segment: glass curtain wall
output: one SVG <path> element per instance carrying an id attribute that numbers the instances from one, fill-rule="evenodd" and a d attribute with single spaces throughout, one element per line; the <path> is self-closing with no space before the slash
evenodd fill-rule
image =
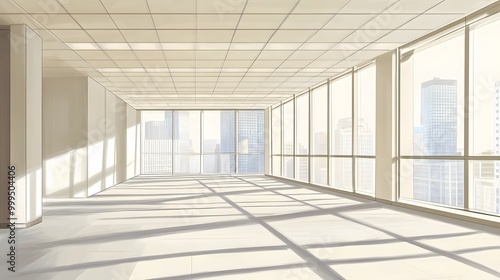
<path id="1" fill-rule="evenodd" d="M 398 66 L 393 74 L 397 77 L 397 104 L 395 108 L 397 132 L 397 151 L 398 166 L 396 199 L 400 201 L 415 201 L 495 215 L 500 215 L 500 66 L 500 36 L 496 36 L 500 27 L 500 14 L 493 8 L 459 20 L 440 31 L 424 37 L 397 49 Z M 358 69 L 354 69 L 328 81 L 328 86 L 322 85 L 293 98 L 295 113 L 280 104 L 273 108 L 273 163 L 272 175 L 292 177 L 288 170 L 282 175 L 282 132 L 275 131 L 283 127 L 283 111 L 295 118 L 287 124 L 294 123 L 294 160 L 288 158 L 284 162 L 293 165 L 295 179 L 321 185 L 325 184 L 325 154 L 328 159 L 326 163 L 326 184 L 334 188 L 374 195 L 375 168 L 376 110 L 376 65 L 372 63 Z M 322 143 L 327 118 L 327 152 Z"/>
<path id="2" fill-rule="evenodd" d="M 500 59 L 500 39 L 494 35 L 500 27 L 500 18 L 497 14 L 474 22 L 469 25 L 461 23 L 433 37 L 401 49 L 400 54 L 401 114 L 400 118 L 401 168 L 400 180 L 401 198 L 415 200 L 462 209 L 500 215 L 500 120 L 500 69 L 497 64 Z"/>
<path id="3" fill-rule="evenodd" d="M 142 138 L 142 174 L 170 174 L 174 173 L 183 174 L 214 173 L 264 173 L 264 110 L 237 111 L 231 110 L 219 111 L 211 110 L 199 111 L 201 110 L 183 111 L 142 111 L 142 123 L 144 128 Z"/>
<path id="4" fill-rule="evenodd" d="M 283 177 L 305 182 L 373 195 L 375 164 L 374 166 L 375 151 L 375 64 L 371 63 L 366 66 L 347 73 L 337 78 L 320 85 L 277 106 L 272 109 L 272 175 Z M 358 115 L 354 116 L 353 111 L 353 100 L 367 100 L 359 104 Z M 358 80 L 357 86 L 353 88 L 353 76 Z M 353 140 L 359 144 L 353 147 Z"/>

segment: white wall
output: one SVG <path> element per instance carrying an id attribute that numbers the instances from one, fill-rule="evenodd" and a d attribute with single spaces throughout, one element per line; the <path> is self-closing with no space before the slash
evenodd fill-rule
<path id="1" fill-rule="evenodd" d="M 10 165 L 10 51 L 9 28 L 5 29 L 0 29 L 0 132 L 0 165 L 3 169 L 0 173 L 0 182 L 3 182 L 0 186 L 0 192 L 4 194 L 8 193 L 8 176 L 6 167 Z M 8 199 L 7 195 L 1 195 L 0 198 L 0 225 L 6 225 L 8 222 Z"/>
<path id="2" fill-rule="evenodd" d="M 138 173 L 136 172 L 139 161 L 135 159 L 137 159 L 137 151 L 141 149 L 139 149 L 140 138 L 138 138 L 140 126 L 140 121 L 138 117 L 138 112 L 127 104 L 126 109 L 127 122 L 126 129 L 126 179 L 129 179 L 138 175 Z"/>
<path id="3" fill-rule="evenodd" d="M 85 197 L 90 196 L 136 175 L 137 161 L 137 137 L 139 117 L 137 111 L 92 79 L 85 77 L 61 77 L 44 79 L 44 171 L 44 188 L 46 197 Z M 127 131 L 131 125 L 133 132 Z"/>
<path id="4" fill-rule="evenodd" d="M 127 104 L 119 98 L 115 96 L 115 104 L 114 108 L 115 120 L 116 125 L 115 132 L 116 145 L 115 152 L 115 184 L 121 183 L 127 179 L 126 173 L 127 169 Z"/>
<path id="5" fill-rule="evenodd" d="M 116 180 L 115 162 L 116 142 L 116 116 L 115 112 L 116 102 L 116 96 L 110 92 L 106 90 L 105 103 L 105 114 L 106 126 L 104 148 L 105 175 L 105 188 L 108 188 L 114 185 Z"/>
<path id="6" fill-rule="evenodd" d="M 107 125 L 105 116 L 106 92 L 105 88 L 93 80 L 88 78 L 88 107 L 86 108 L 88 113 L 87 135 L 88 143 L 88 197 L 99 192 L 105 188 L 104 147 L 106 132 L 106 125 Z"/>
<path id="7" fill-rule="evenodd" d="M 62 77 L 60 78 L 44 78 L 43 83 L 43 170 L 44 177 L 43 181 L 45 197 L 87 197 L 87 101 L 87 77 Z"/>

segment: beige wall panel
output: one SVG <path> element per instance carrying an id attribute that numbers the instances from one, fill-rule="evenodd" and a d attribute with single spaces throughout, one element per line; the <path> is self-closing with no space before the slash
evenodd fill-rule
<path id="1" fill-rule="evenodd" d="M 88 195 L 90 196 L 99 192 L 105 188 L 105 178 L 106 172 L 105 167 L 105 152 L 104 148 L 106 136 L 106 118 L 105 116 L 106 92 L 105 88 L 93 80 L 88 78 L 88 126 L 87 130 L 88 148 Z"/>
<path id="2" fill-rule="evenodd" d="M 44 183 L 44 197 L 87 197 L 87 91 L 87 77 L 62 77 L 60 78 L 44 78 L 43 83 L 43 131 Z"/>
<path id="3" fill-rule="evenodd" d="M 0 186 L 0 192 L 4 194 L 8 193 L 8 185 L 5 183 L 8 182 L 8 170 L 7 168 L 10 164 L 10 49 L 9 34 L 11 32 L 7 29 L 1 29 L 0 32 L 0 132 L 0 182 L 3 182 Z M 8 211 L 8 199 L 7 195 L 1 195 L 0 198 L 0 225 L 7 224 L 7 220 L 9 216 Z"/>

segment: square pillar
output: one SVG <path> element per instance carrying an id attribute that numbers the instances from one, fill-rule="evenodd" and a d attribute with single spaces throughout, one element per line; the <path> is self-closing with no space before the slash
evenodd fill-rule
<path id="1" fill-rule="evenodd" d="M 42 40 L 35 32 L 25 25 L 12 25 L 10 29 L 10 165 L 15 166 L 16 206 L 15 215 L 17 227 L 27 227 L 41 222 L 42 214 Z"/>
<path id="2" fill-rule="evenodd" d="M 395 201 L 396 195 L 396 170 L 397 165 L 396 156 L 396 120 L 395 116 L 396 104 L 396 60 L 395 52 L 393 51 L 380 56 L 376 60 L 376 125 L 377 129 L 376 138 L 376 170 L 375 193 L 376 199 L 390 201 Z"/>

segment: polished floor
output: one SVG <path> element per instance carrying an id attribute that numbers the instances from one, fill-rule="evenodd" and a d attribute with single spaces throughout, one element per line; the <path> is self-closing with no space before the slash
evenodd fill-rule
<path id="1" fill-rule="evenodd" d="M 1 230 L 0 247 L 1 256 L 0 279 L 87 279 L 91 280 L 132 279 L 288 279 L 500 279 L 500 229 L 481 226 L 398 208 L 378 203 L 317 190 L 262 176 L 209 176 L 175 177 L 141 176 L 114 187 L 88 199 L 51 199 L 45 201 L 43 222 L 31 228 L 18 231 L 18 273 L 7 273 L 5 261 L 7 247 L 6 230 Z"/>

